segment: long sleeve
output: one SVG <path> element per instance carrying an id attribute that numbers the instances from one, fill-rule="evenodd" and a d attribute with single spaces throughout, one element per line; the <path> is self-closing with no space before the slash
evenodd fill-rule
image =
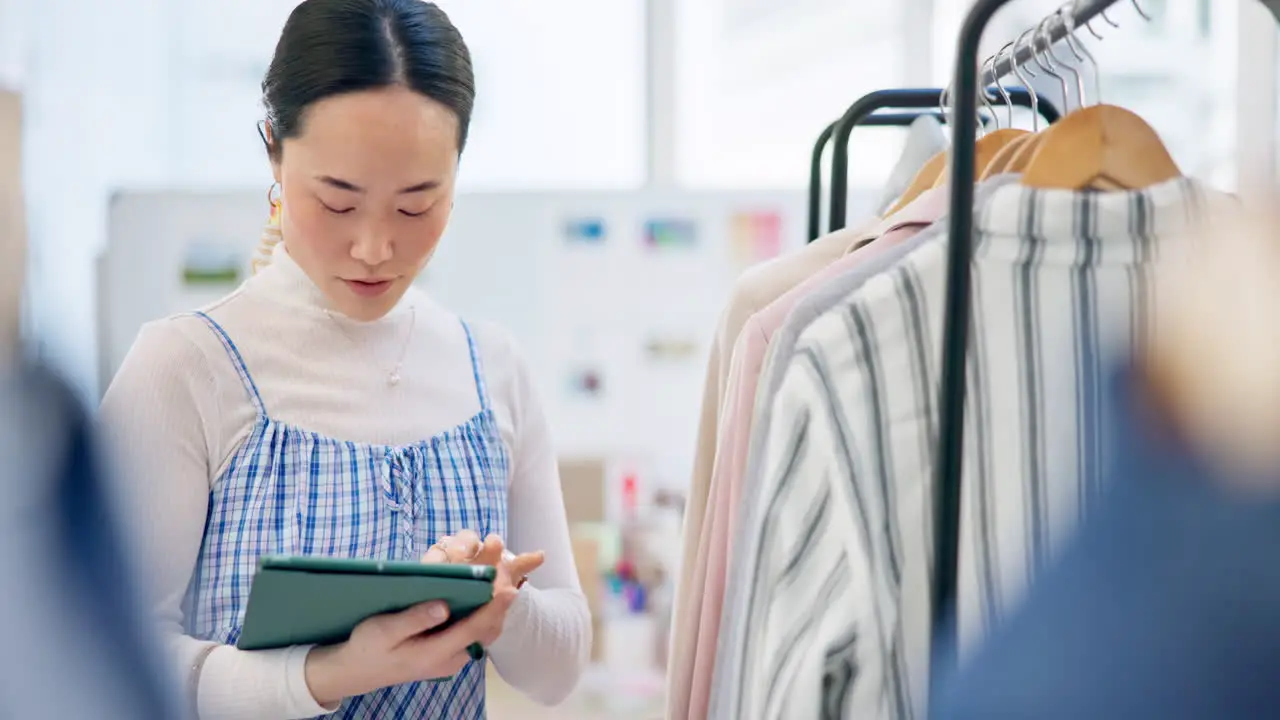
<path id="1" fill-rule="evenodd" d="M 557 459 L 548 421 L 533 385 L 527 363 L 508 342 L 516 366 L 510 389 L 513 430 L 511 481 L 508 500 L 509 512 L 508 544 L 514 552 L 546 551 L 546 562 L 532 575 L 509 612 L 502 635 L 489 651 L 494 664 L 502 678 L 532 700 L 550 706 L 563 701 L 576 686 L 588 662 L 592 640 L 591 619 L 588 603 L 581 589 L 574 560 L 560 482 Z"/>
<path id="2" fill-rule="evenodd" d="M 741 551 L 751 554 L 752 586 L 748 588 L 747 635 L 743 675 L 732 682 L 740 701 L 734 718 L 878 717 L 882 698 L 862 690 L 879 688 L 871 679 L 880 673 L 881 630 L 867 597 L 874 586 L 865 539 L 857 531 L 857 518 L 865 522 L 870 509 L 854 490 L 846 429 L 831 421 L 831 400 L 823 384 L 831 380 L 826 359 L 807 360 L 814 355 L 798 355 L 773 401 L 772 420 L 765 449 L 763 497 L 770 499 L 763 511 L 760 543 Z"/>
<path id="3" fill-rule="evenodd" d="M 724 323 L 723 318 L 713 339 L 707 366 L 693 469 L 684 511 L 679 572 L 675 587 L 675 597 L 673 602 L 666 684 L 667 692 L 667 716 L 673 718 L 686 716 L 689 708 L 692 675 L 696 654 L 698 618 L 700 612 L 701 588 L 696 580 L 699 562 L 699 547 L 706 522 L 711 479 L 714 466 L 720 399 L 721 346 L 720 337 Z"/>
<path id="4" fill-rule="evenodd" d="M 131 511 L 132 526 L 146 561 L 148 596 L 179 678 L 186 678 L 190 667 L 206 644 L 183 633 L 183 601 L 203 538 L 213 458 L 221 457 L 216 427 L 220 421 L 219 382 L 203 349 L 186 335 L 181 321 L 162 321 L 143 330 L 104 397 L 100 417 L 114 444 L 122 470 L 121 483 Z M 331 712 L 314 701 L 305 683 L 306 646 L 253 653 L 222 645 L 208 655 L 198 682 L 200 720 L 265 720 L 313 717 Z"/>

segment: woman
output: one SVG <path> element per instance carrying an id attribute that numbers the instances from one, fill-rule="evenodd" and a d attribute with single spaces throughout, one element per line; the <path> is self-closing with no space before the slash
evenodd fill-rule
<path id="1" fill-rule="evenodd" d="M 104 399 L 102 413 L 134 467 L 130 484 L 146 546 L 154 549 L 156 603 L 201 718 L 298 718 L 334 713 L 346 718 L 484 718 L 484 663 L 470 660 L 465 648 L 479 641 L 507 682 L 537 701 L 551 705 L 565 698 L 580 677 L 590 646 L 590 618 L 573 563 L 554 450 L 527 365 L 507 335 L 492 327 L 464 323 L 410 285 L 432 256 L 449 217 L 458 163 L 473 106 L 474 84 L 468 48 L 440 8 L 417 0 L 305 0 L 290 15 L 263 84 L 267 116 L 262 131 L 275 179 L 270 223 L 252 277 L 229 296 L 200 311 L 144 326 Z M 492 603 L 444 632 L 423 635 L 447 619 L 434 604 L 366 621 L 341 645 L 249 652 L 235 649 L 257 557 L 277 553 L 489 563 L 500 567 Z M 504 553 L 504 540 L 525 555 Z"/>

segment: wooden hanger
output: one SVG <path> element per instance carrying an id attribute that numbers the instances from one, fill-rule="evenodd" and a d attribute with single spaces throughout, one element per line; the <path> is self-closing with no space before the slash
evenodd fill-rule
<path id="1" fill-rule="evenodd" d="M 1088 188 L 1107 190 L 1144 188 L 1182 176 L 1181 172 L 1155 130 L 1136 113 L 1116 105 L 1093 105 L 1068 114 L 1043 132 L 1023 173 L 1022 183 L 1033 188 L 1078 190 Z"/>
<path id="2" fill-rule="evenodd" d="M 902 195 L 885 213 L 885 218 L 900 211 L 927 190 L 944 186 L 949 179 L 948 165 L 949 151 L 942 151 L 930 159 L 919 171 Z M 978 178 L 1000 151 L 1010 143 L 1030 134 L 1027 130 L 1016 129 L 1000 129 L 992 132 L 979 139 L 975 145 L 975 180 Z"/>
<path id="3" fill-rule="evenodd" d="M 1003 171 L 1009 173 L 1024 173 L 1037 149 L 1044 140 L 1044 135 L 1043 132 L 1036 134 L 1018 147 L 1017 151 L 1010 156 Z"/>
<path id="4" fill-rule="evenodd" d="M 895 214 L 926 191 L 932 187 L 939 177 L 943 177 L 947 166 L 948 152 L 943 151 L 936 154 L 923 165 L 901 196 L 885 213 L 885 217 Z"/>
<path id="5" fill-rule="evenodd" d="M 993 131 L 977 140 L 975 146 L 975 173 L 974 182 L 979 179 L 1003 149 L 1016 140 L 1030 135 L 1030 131 L 1008 128 Z M 949 173 L 945 173 L 936 180 L 933 187 L 942 187 L 949 179 Z"/>
<path id="6" fill-rule="evenodd" d="M 998 151 L 995 156 L 979 176 L 979 180 L 985 180 L 994 175 L 1006 172 L 1010 162 L 1017 154 L 1020 149 L 1034 138 L 1036 134 L 1028 133 L 1012 140 Z"/>

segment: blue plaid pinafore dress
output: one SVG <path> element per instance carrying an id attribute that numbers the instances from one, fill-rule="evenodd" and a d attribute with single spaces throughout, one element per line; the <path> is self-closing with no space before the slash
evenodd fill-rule
<path id="1" fill-rule="evenodd" d="M 186 602 L 186 631 L 195 638 L 233 645 L 239 636 L 257 559 L 266 553 L 416 561 L 437 538 L 466 529 L 506 536 L 509 458 L 491 406 L 475 341 L 464 322 L 481 410 L 465 423 L 425 440 L 404 446 L 362 444 L 335 439 L 272 420 L 236 346 L 221 326 L 203 313 L 196 313 L 221 340 L 258 414 L 252 431 L 212 487 L 204 537 Z M 449 681 L 411 683 L 347 699 L 332 717 L 350 720 L 371 718 L 474 720 L 485 718 L 485 670 L 483 661 L 473 661 Z"/>

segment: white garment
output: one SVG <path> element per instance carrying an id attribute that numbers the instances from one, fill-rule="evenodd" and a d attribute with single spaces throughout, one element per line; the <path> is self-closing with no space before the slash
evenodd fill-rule
<path id="1" fill-rule="evenodd" d="M 279 244 L 270 264 L 228 297 L 204 309 L 235 342 L 273 420 L 359 443 L 395 445 L 419 441 L 463 423 L 479 411 L 466 337 L 458 318 L 413 288 L 389 315 L 363 324 L 326 311 L 328 301 Z M 102 417 L 122 454 L 140 542 L 148 550 L 152 598 L 180 668 L 188 668 L 204 643 L 183 635 L 181 605 L 202 540 L 211 484 L 222 472 L 255 423 L 255 410 L 219 338 L 198 318 L 181 315 L 145 325 L 102 401 Z M 527 364 L 509 336 L 492 325 L 471 322 L 500 430 L 511 455 L 508 544 L 515 552 L 546 550 L 546 564 L 533 574 L 508 616 L 503 634 L 489 652 L 504 680 L 535 700 L 549 705 L 560 701 L 574 688 L 588 659 L 591 640 L 590 613 L 575 571 L 554 446 Z M 326 714 L 310 694 L 305 681 L 306 648 L 247 652 L 228 646 L 215 649 L 204 665 L 199 688 L 201 718 L 297 718 Z M 401 381 L 392 387 L 386 379 L 402 356 Z"/>
<path id="2" fill-rule="evenodd" d="M 876 205 L 877 214 L 883 215 L 889 208 L 907 189 L 916 175 L 931 158 L 948 148 L 948 140 L 940 122 L 931 115 L 921 115 L 915 119 L 909 127 L 902 153 L 890 174 L 889 178 Z"/>

